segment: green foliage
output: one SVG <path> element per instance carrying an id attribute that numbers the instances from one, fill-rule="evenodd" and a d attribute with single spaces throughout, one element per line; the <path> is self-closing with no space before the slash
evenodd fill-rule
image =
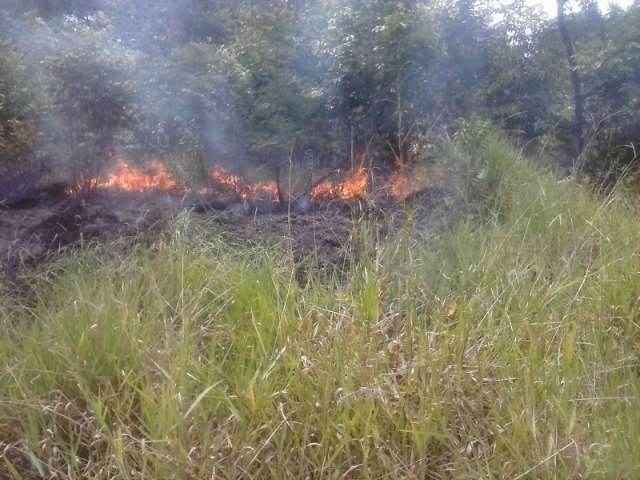
<path id="1" fill-rule="evenodd" d="M 595 116 L 599 122 L 595 127 L 592 142 L 592 150 L 585 160 L 585 169 L 591 174 L 601 178 L 614 179 L 638 158 L 634 147 L 638 145 L 638 131 L 640 123 L 637 113 L 640 106 L 640 9 L 634 8 L 625 13 L 613 15 L 609 23 L 602 26 L 604 41 L 590 58 L 585 55 L 581 56 L 581 63 L 591 78 L 588 102 L 591 111 L 598 112 Z"/>
<path id="2" fill-rule="evenodd" d="M 436 56 L 436 30 L 428 11 L 413 2 L 399 2 L 383 0 L 345 0 L 337 4 L 328 20 L 329 29 L 321 44 L 330 66 L 329 91 L 332 110 L 345 132 L 355 127 L 357 136 L 363 145 L 375 140 L 385 148 L 387 155 L 392 153 L 399 158 L 405 158 L 408 144 L 405 140 L 425 114 L 429 96 L 425 95 L 432 64 Z"/>
<path id="3" fill-rule="evenodd" d="M 497 134 L 489 122 L 478 119 L 474 119 L 470 121 L 459 121 L 454 136 L 449 140 L 445 140 L 441 146 L 441 155 L 446 161 L 446 165 L 451 173 L 453 182 L 465 205 L 467 210 L 484 217 L 489 216 L 500 217 L 501 213 L 507 206 L 504 193 L 505 179 L 512 180 L 518 176 L 513 165 L 518 161 L 519 153 L 514 149 Z"/>
<path id="4" fill-rule="evenodd" d="M 0 40 L 0 167 L 12 166 L 17 169 L 19 165 L 37 144 L 37 129 L 35 124 L 39 114 L 32 80 L 29 76 L 29 71 L 23 58 L 13 52 L 10 45 Z"/>
<path id="5" fill-rule="evenodd" d="M 169 57 L 164 59 L 153 69 L 145 74 L 142 96 L 148 118 L 148 123 L 153 126 L 152 134 L 158 147 L 171 151 L 182 149 L 194 152 L 198 152 L 208 147 L 208 135 L 218 131 L 220 137 L 232 133 L 229 128 L 228 93 L 227 83 L 234 68 L 233 61 L 213 45 L 201 43 L 190 43 L 175 49 Z"/>
<path id="6" fill-rule="evenodd" d="M 131 77 L 130 70 L 133 59 L 126 51 L 103 47 L 104 37 L 108 32 L 101 29 L 85 28 L 72 24 L 68 28 L 73 30 L 60 32 L 58 42 L 64 42 L 64 48 L 51 51 L 47 57 L 47 67 L 52 77 L 50 87 L 52 102 L 51 115 L 61 121 L 53 123 L 50 131 L 55 143 L 61 147 L 59 155 L 69 157 L 74 172 L 96 175 L 104 164 L 109 161 L 116 134 L 129 123 L 134 114 L 133 97 L 135 87 Z"/>
<path id="7" fill-rule="evenodd" d="M 11 157 L 24 156 L 36 137 L 48 140 L 37 146 L 42 153 L 93 171 L 117 148 L 134 147 L 166 158 L 190 156 L 195 169 L 215 163 L 261 165 L 277 170 L 291 157 L 295 162 L 312 158 L 316 165 L 346 165 L 353 153 L 364 153 L 371 162 L 403 164 L 414 156 L 420 138 L 435 128 L 448 131 L 458 118 L 485 117 L 525 140 L 530 148 L 547 148 L 565 165 L 573 162 L 571 84 L 556 24 L 521 0 L 502 8 L 474 0 L 449 2 L 369 0 L 278 1 L 180 0 L 142 1 L 100 0 L 89 2 L 10 2 L 0 16 L 4 37 L 12 42 L 2 66 L 3 88 L 12 89 L 11 107 L 4 99 L 5 148 Z M 615 178 L 633 159 L 633 149 L 620 147 L 637 143 L 639 12 L 637 5 L 603 14 L 591 3 L 566 17 L 577 50 L 576 60 L 584 82 L 586 115 L 590 123 L 589 148 L 580 165 L 592 176 Z M 29 70 L 18 97 L 11 83 Z"/>
<path id="8" fill-rule="evenodd" d="M 57 475 L 62 478 L 135 478 L 236 478 L 384 478 L 491 478 L 498 474 L 513 478 L 635 478 L 640 453 L 637 302 L 640 295 L 640 234 L 636 208 L 618 193 L 601 200 L 572 180 L 558 180 L 527 162 L 485 126 L 466 125 L 455 140 L 456 155 L 475 156 L 479 138 L 488 154 L 502 155 L 516 176 L 505 175 L 489 205 L 504 205 L 498 222 L 480 225 L 463 222 L 437 241 L 422 242 L 406 231 L 370 247 L 365 257 L 354 257 L 349 275 L 331 279 L 310 276 L 306 287 L 294 282 L 296 266 L 281 252 L 261 246 L 239 252 L 203 232 L 186 217 L 176 222 L 176 231 L 148 247 L 139 247 L 121 257 L 98 249 L 86 249 L 34 282 L 35 296 L 27 306 L 15 301 L 0 302 L 0 324 L 7 334 L 0 340 L 0 435 L 3 441 L 1 475 Z"/>
<path id="9" fill-rule="evenodd" d="M 487 54 L 487 82 L 484 87 L 485 101 L 490 117 L 506 129 L 518 135 L 523 135 L 527 138 L 534 138 L 550 130 L 550 125 L 546 124 L 552 117 L 555 104 L 564 101 L 560 98 L 561 92 L 556 91 L 556 78 L 564 73 L 563 65 L 557 62 L 553 62 L 544 57 L 542 41 L 548 28 L 547 24 L 535 8 L 520 2 L 516 2 L 498 12 L 503 18 L 488 35 Z"/>
<path id="10" fill-rule="evenodd" d="M 233 86 L 236 111 L 244 128 L 246 144 L 250 153 L 261 162 L 268 161 L 283 163 L 293 147 L 300 152 L 311 149 L 320 156 L 327 151 L 322 144 L 328 139 L 321 133 L 329 128 L 326 116 L 325 100 L 316 77 L 318 62 L 309 39 L 304 37 L 303 27 L 296 23 L 296 16 L 302 13 L 293 6 L 281 6 L 268 11 L 254 8 L 247 9 L 241 29 L 231 46 L 231 51 L 237 60 L 241 73 L 236 76 Z"/>

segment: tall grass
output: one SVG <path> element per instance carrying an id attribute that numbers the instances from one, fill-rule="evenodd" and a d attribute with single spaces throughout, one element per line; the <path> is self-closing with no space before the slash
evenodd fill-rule
<path id="1" fill-rule="evenodd" d="M 241 252 L 197 232 L 186 217 L 177 224 L 174 234 L 117 259 L 94 248 L 81 252 L 35 283 L 37 295 L 27 304 L 6 301 L 0 313 L 4 335 L 0 340 L 0 476 L 11 478 L 179 479 L 188 478 L 458 478 L 637 478 L 640 474 L 640 255 L 640 228 L 634 208 L 619 194 L 599 199 L 573 180 L 559 180 L 533 166 L 495 134 L 486 133 L 470 142 L 458 139 L 445 148 L 453 170 L 473 157 L 476 173 L 454 179 L 476 208 L 476 216 L 436 240 L 424 241 L 409 228 L 379 243 L 354 226 L 361 253 L 345 276 L 309 275 L 306 285 L 296 283 L 296 267 L 284 248 L 263 247 Z"/>

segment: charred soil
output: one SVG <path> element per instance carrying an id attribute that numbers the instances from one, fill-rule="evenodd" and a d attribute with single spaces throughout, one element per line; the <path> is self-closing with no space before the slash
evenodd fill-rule
<path id="1" fill-rule="evenodd" d="M 297 263 L 310 258 L 318 267 L 334 266 L 344 271 L 355 248 L 353 240 L 354 222 L 373 221 L 382 237 L 390 229 L 397 229 L 407 221 L 407 211 L 413 212 L 416 235 L 435 235 L 456 220 L 458 208 L 450 192 L 434 187 L 414 194 L 401 202 L 379 202 L 363 199 L 347 202 L 326 202 L 305 212 L 285 207 L 266 212 L 262 209 L 240 204 L 223 205 L 195 203 L 180 196 L 158 193 L 103 192 L 84 196 L 68 196 L 37 194 L 0 211 L 0 267 L 6 277 L 13 280 L 47 262 L 84 245 L 121 240 L 120 245 L 131 245 L 137 242 L 151 240 L 172 225 L 177 215 L 187 213 L 192 220 L 231 243 L 239 245 L 255 245 L 263 243 L 284 244 Z"/>

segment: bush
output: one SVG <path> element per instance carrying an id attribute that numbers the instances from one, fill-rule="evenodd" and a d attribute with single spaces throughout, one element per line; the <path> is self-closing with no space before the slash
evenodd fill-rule
<path id="1" fill-rule="evenodd" d="M 7 167 L 18 168 L 18 165 L 26 160 L 32 150 L 37 145 L 38 135 L 36 123 L 38 113 L 36 99 L 34 94 L 35 88 L 22 58 L 13 51 L 9 44 L 3 43 L 0 39 L 0 167 Z"/>

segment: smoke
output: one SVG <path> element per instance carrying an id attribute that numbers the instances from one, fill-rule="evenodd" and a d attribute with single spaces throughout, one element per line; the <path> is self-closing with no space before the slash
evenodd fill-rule
<path id="1" fill-rule="evenodd" d="M 46 2 L 48 8 L 25 13 L 14 25 L 11 35 L 38 73 L 45 108 L 43 130 L 54 156 L 86 169 L 92 158 L 135 144 L 158 154 L 189 153 L 196 167 L 220 164 L 237 169 L 248 162 L 276 167 L 288 161 L 289 154 L 300 163 L 311 157 L 315 164 L 349 164 L 356 151 L 365 152 L 372 136 L 379 135 L 384 153 L 387 133 L 406 133 L 418 116 L 437 109 L 430 99 L 446 97 L 443 92 L 452 80 L 443 73 L 450 65 L 431 66 L 437 53 L 436 28 L 429 20 L 434 12 L 409 2 L 378 2 L 369 10 L 353 0 L 273 3 L 269 9 L 252 2 L 203 2 L 192 0 L 120 0 L 83 2 L 68 1 Z M 453 61 L 463 68 L 462 76 L 471 78 L 477 74 L 479 54 L 475 51 Z M 405 114 L 405 123 L 398 126 L 400 115 Z"/>
<path id="2" fill-rule="evenodd" d="M 186 169 L 203 172 L 219 164 L 238 171 L 248 166 L 274 175 L 291 161 L 299 166 L 350 166 L 358 154 L 377 154 L 378 163 L 404 158 L 417 143 L 418 134 L 434 122 L 446 123 L 482 110 L 484 79 L 490 69 L 488 50 L 500 42 L 500 29 L 490 23 L 491 15 L 477 9 L 474 0 L 447 2 L 374 0 L 370 2 L 347 0 L 261 2 L 218 0 L 63 0 L 43 2 L 48 7 L 30 10 L 18 1 L 3 11 L 3 34 L 21 54 L 38 88 L 31 88 L 40 116 L 45 148 L 68 171 L 98 169 L 117 153 L 154 155 Z"/>
<path id="3" fill-rule="evenodd" d="M 62 176 L 97 173 L 115 153 L 136 145 L 150 152 L 192 151 L 194 158 L 231 156 L 237 153 L 226 140 L 231 114 L 225 111 L 229 106 L 222 77 L 214 72 L 218 47 L 208 40 L 196 43 L 194 2 L 190 0 L 132 1 L 115 1 L 109 2 L 46 2 L 47 8 L 29 10 L 24 4 L 2 11 L 3 37 L 19 55 L 33 82 L 29 89 L 34 110 L 38 111 L 42 144 L 37 153 L 50 163 L 51 170 Z"/>

